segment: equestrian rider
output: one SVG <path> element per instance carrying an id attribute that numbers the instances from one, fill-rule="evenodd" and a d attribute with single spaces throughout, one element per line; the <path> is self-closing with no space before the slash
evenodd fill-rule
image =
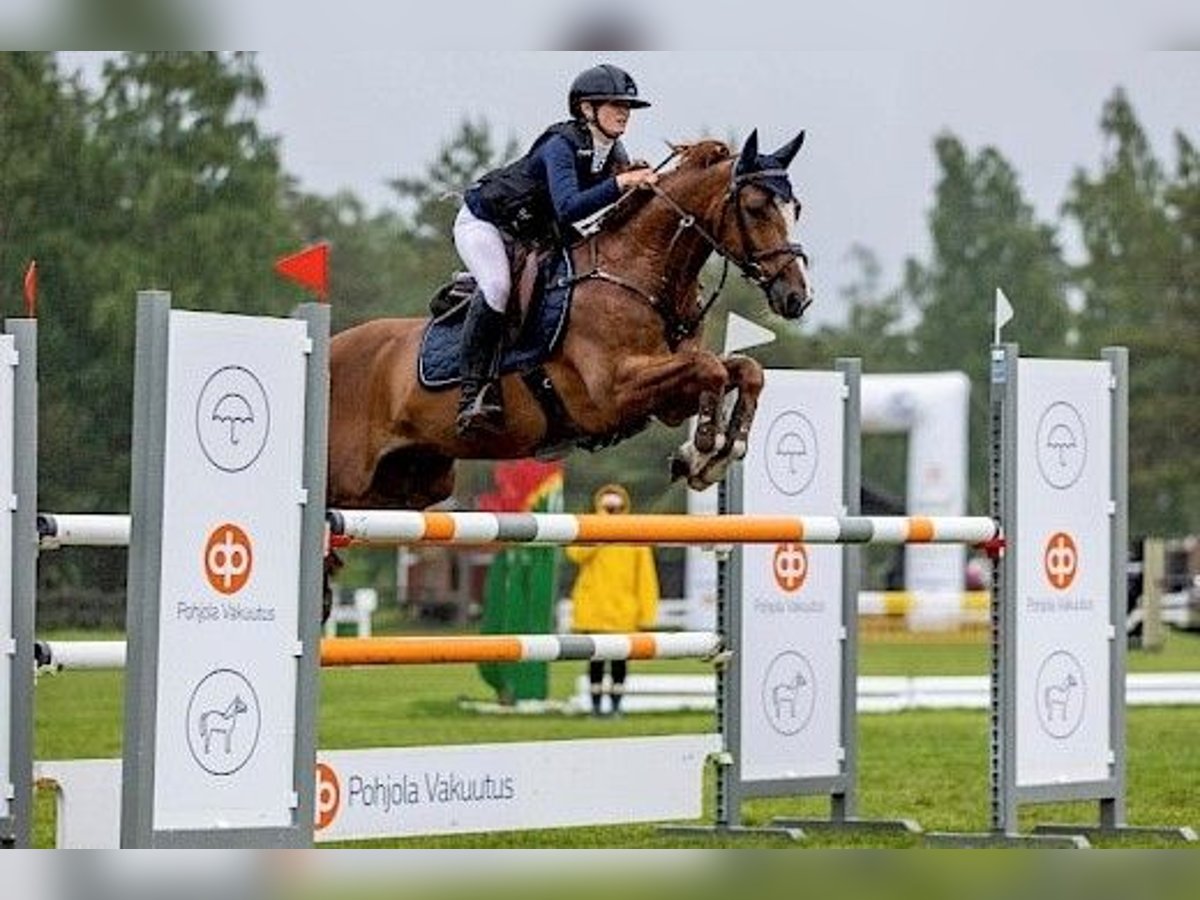
<path id="1" fill-rule="evenodd" d="M 483 176 L 468 188 L 453 228 L 455 245 L 463 263 L 477 281 L 463 329 L 460 371 L 463 385 L 455 427 L 461 436 L 500 432 L 505 427 L 502 394 L 498 376 L 506 309 L 511 289 L 510 265 L 504 239 L 535 243 L 569 244 L 570 224 L 588 217 L 616 201 L 623 191 L 655 181 L 657 176 L 645 163 L 631 164 L 619 137 L 625 132 L 630 109 L 648 107 L 631 76 L 616 65 L 602 64 L 585 70 L 573 80 L 568 95 L 569 120 L 552 125 L 536 139 L 525 157 Z"/>

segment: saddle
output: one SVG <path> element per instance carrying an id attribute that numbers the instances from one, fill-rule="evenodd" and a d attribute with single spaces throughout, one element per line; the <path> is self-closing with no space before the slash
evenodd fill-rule
<path id="1" fill-rule="evenodd" d="M 507 322 L 509 337 L 514 337 L 527 317 L 534 300 L 541 292 L 544 284 L 542 266 L 555 253 L 551 250 L 505 240 L 514 290 L 507 311 Z M 465 316 L 465 305 L 476 289 L 475 279 L 469 272 L 459 271 L 435 292 L 429 303 L 430 315 L 436 320 L 456 311 Z"/>
<path id="2" fill-rule="evenodd" d="M 521 248 L 514 266 L 514 302 L 509 303 L 499 373 L 531 372 L 557 349 L 565 332 L 571 296 L 571 262 L 567 250 L 532 250 Z M 469 301 L 476 288 L 474 278 L 463 271 L 439 289 L 430 302 L 431 319 L 423 331 L 418 359 L 418 375 L 421 385 L 432 390 L 454 387 L 460 382 L 459 366 L 462 329 Z"/>

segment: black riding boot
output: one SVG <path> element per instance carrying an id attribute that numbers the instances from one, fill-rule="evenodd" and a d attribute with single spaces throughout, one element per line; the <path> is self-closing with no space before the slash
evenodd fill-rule
<path id="1" fill-rule="evenodd" d="M 477 289 L 471 299 L 463 330 L 460 369 L 462 389 L 456 422 L 457 433 L 464 437 L 479 433 L 497 433 L 503 431 L 505 423 L 501 389 L 498 377 L 500 351 L 505 325 L 505 316 L 491 308 L 486 302 L 482 292 Z"/>

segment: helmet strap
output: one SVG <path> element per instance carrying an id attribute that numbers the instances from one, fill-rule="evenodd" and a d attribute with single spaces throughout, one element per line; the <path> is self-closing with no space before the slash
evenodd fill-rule
<path id="1" fill-rule="evenodd" d="M 620 138 L 621 134 L 611 134 L 602 127 L 596 112 L 597 108 L 596 104 L 592 101 L 581 101 L 580 108 L 584 120 L 592 131 L 594 136 L 599 135 L 609 142 L 614 142 Z M 587 104 L 586 108 L 583 103 Z"/>

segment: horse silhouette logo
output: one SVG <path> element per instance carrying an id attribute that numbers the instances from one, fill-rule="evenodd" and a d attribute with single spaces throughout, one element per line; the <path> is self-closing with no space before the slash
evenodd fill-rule
<path id="1" fill-rule="evenodd" d="M 212 709 L 204 711 L 200 716 L 199 729 L 205 755 L 211 754 L 214 735 L 221 735 L 223 739 L 224 753 L 228 756 L 232 751 L 232 742 L 239 716 L 248 712 L 248 707 L 239 694 L 235 696 L 225 709 Z"/>
<path id="2" fill-rule="evenodd" d="M 1076 732 L 1084 719 L 1086 707 L 1086 679 L 1082 664 L 1074 655 L 1064 650 L 1056 650 L 1045 657 L 1039 669 L 1034 689 L 1037 720 L 1042 731 L 1055 740 L 1061 740 L 1069 737 Z"/>
<path id="3" fill-rule="evenodd" d="M 771 689 L 771 695 L 774 708 L 774 719 L 783 719 L 785 710 L 788 718 L 793 719 L 798 718 L 797 703 L 801 689 L 809 683 L 800 671 L 796 671 L 793 678 L 790 682 L 784 682 L 773 685 Z"/>
<path id="4" fill-rule="evenodd" d="M 1079 682 L 1072 673 L 1068 673 L 1060 684 L 1048 684 L 1044 690 L 1044 703 L 1047 719 L 1053 722 L 1056 718 L 1063 722 L 1066 722 L 1071 691 L 1078 686 Z"/>
<path id="5" fill-rule="evenodd" d="M 784 651 L 776 656 L 768 666 L 762 682 L 763 712 L 771 728 L 778 733 L 787 736 L 795 735 L 806 728 L 813 714 L 817 695 L 815 674 L 811 664 L 805 656 L 794 651 Z"/>
<path id="6" fill-rule="evenodd" d="M 193 690 L 188 703 L 186 715 L 188 748 L 193 759 L 201 769 L 212 775 L 228 776 L 243 768 L 256 752 L 262 725 L 262 713 L 258 694 L 245 675 L 230 668 L 221 668 L 210 672 L 202 678 Z"/>

